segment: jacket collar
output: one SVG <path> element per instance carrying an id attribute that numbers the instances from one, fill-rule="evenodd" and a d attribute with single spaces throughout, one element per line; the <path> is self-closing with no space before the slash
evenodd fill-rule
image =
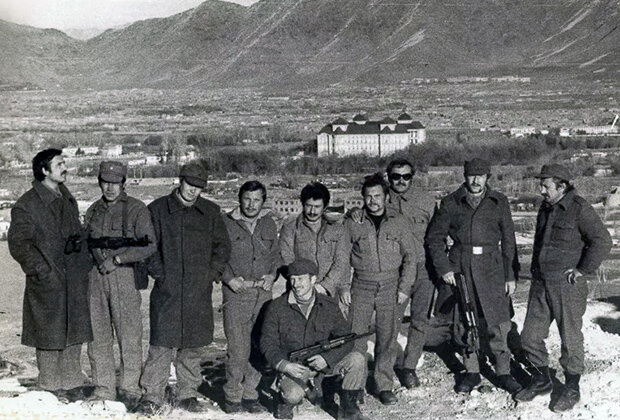
<path id="1" fill-rule="evenodd" d="M 549 206 L 552 207 L 556 205 L 560 207 L 564 210 L 566 210 L 571 204 L 575 195 L 576 194 L 574 189 L 570 189 L 555 205 Z"/>
<path id="2" fill-rule="evenodd" d="M 232 220 L 239 221 L 245 221 L 247 220 L 242 214 L 239 206 L 238 206 L 228 213 L 228 215 Z M 257 222 L 263 218 L 271 213 L 271 209 L 266 209 L 262 208 L 260 212 L 256 219 Z"/>
<path id="3" fill-rule="evenodd" d="M 97 206 L 98 207 L 102 207 L 106 208 L 107 207 L 111 207 L 119 203 L 127 202 L 128 200 L 128 196 L 126 192 L 122 191 L 118 198 L 114 203 L 110 203 L 106 202 L 103 196 L 96 202 Z"/>
<path id="4" fill-rule="evenodd" d="M 395 209 L 386 205 L 385 210 L 383 216 L 383 220 L 387 220 L 395 217 L 399 215 L 400 213 Z M 363 214 L 365 219 L 372 223 L 372 221 L 366 210 L 365 206 L 363 209 Z"/>
<path id="5" fill-rule="evenodd" d="M 455 192 L 455 197 L 460 204 L 466 202 L 466 197 L 468 193 L 465 184 L 462 184 Z M 491 199 L 497 203 L 500 199 L 500 193 L 494 190 L 487 184 L 486 189 L 485 196 L 484 194 L 483 200 L 487 198 Z"/>
<path id="6" fill-rule="evenodd" d="M 203 214 L 207 214 L 207 201 L 201 197 L 198 197 L 196 201 L 192 206 L 188 207 L 184 206 L 176 195 L 178 189 L 174 189 L 167 197 L 168 210 L 170 214 L 180 211 L 184 209 L 195 209 Z"/>
<path id="7" fill-rule="evenodd" d="M 32 183 L 33 188 L 42 201 L 47 206 L 57 199 L 59 195 L 57 195 L 47 187 L 37 180 L 34 180 Z M 69 201 L 74 202 L 74 198 L 68 190 L 64 184 L 59 184 L 59 190 L 62 196 Z"/>
<path id="8" fill-rule="evenodd" d="M 402 194 L 399 194 L 390 189 L 388 194 L 388 198 L 387 202 L 392 203 L 396 203 L 398 199 L 401 199 L 407 202 L 415 199 L 415 188 L 411 185 L 410 188 Z"/>

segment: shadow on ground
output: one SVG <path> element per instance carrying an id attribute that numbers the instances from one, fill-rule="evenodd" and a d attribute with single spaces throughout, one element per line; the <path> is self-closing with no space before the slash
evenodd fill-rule
<path id="1" fill-rule="evenodd" d="M 596 317 L 593 321 L 600 326 L 603 331 L 614 334 L 620 335 L 620 319 L 616 318 L 604 317 Z M 620 296 L 610 296 L 610 297 L 599 299 L 599 301 L 613 304 L 618 312 L 620 309 Z"/>

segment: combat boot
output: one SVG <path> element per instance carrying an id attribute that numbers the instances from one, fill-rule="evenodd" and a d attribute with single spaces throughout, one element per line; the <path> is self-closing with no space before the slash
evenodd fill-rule
<path id="1" fill-rule="evenodd" d="M 455 391 L 458 393 L 468 393 L 472 391 L 474 387 L 481 383 L 481 378 L 479 373 L 465 373 L 461 380 L 455 387 Z"/>
<path id="2" fill-rule="evenodd" d="M 274 417 L 277 419 L 293 419 L 294 413 L 293 411 L 294 405 L 287 402 L 278 394 L 275 401 Z"/>
<path id="3" fill-rule="evenodd" d="M 402 385 L 408 389 L 412 389 L 420 386 L 420 381 L 416 373 L 415 369 L 402 368 L 400 372 L 400 380 Z"/>
<path id="4" fill-rule="evenodd" d="M 506 391 L 510 394 L 513 395 L 517 393 L 523 389 L 521 385 L 509 374 L 499 375 L 497 378 L 497 382 L 498 386 Z"/>
<path id="5" fill-rule="evenodd" d="M 347 390 L 341 389 L 339 393 L 340 397 L 340 406 L 338 412 L 338 420 L 369 420 L 361 412 L 357 403 L 358 399 L 358 394 L 362 392 L 361 390 Z"/>
<path id="6" fill-rule="evenodd" d="M 532 378 L 532 381 L 528 387 L 518 392 L 514 396 L 514 400 L 521 402 L 528 402 L 533 400 L 537 396 L 551 393 L 553 386 L 552 380 L 551 380 L 548 366 L 538 367 Z"/>
<path id="7" fill-rule="evenodd" d="M 550 407 L 552 411 L 557 412 L 562 412 L 567 411 L 573 408 L 580 399 L 580 391 L 579 387 L 580 375 L 575 375 L 565 372 L 565 385 L 559 398 L 554 404 Z"/>

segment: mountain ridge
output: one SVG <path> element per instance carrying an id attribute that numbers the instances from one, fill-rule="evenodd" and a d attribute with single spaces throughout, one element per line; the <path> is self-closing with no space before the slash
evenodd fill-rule
<path id="1" fill-rule="evenodd" d="M 254 86 L 309 87 L 343 84 L 395 83 L 417 77 L 444 77 L 503 71 L 533 71 L 551 68 L 588 77 L 592 74 L 616 76 L 620 67 L 620 4 L 615 0 L 566 0 L 555 3 L 525 3 L 519 0 L 400 1 L 372 0 L 262 0 L 248 7 L 217 0 L 207 0 L 195 8 L 169 17 L 140 21 L 119 29 L 112 29 L 85 41 L 74 40 L 61 32 L 25 27 L 0 21 L 0 32 L 6 39 L 0 42 L 2 61 L 13 60 L 21 71 L 1 72 L 12 80 L 48 86 L 56 84 L 103 89 L 137 87 L 177 88 L 190 87 L 250 87 Z"/>

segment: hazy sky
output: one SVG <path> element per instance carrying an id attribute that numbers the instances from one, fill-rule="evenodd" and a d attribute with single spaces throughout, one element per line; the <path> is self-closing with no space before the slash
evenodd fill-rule
<path id="1" fill-rule="evenodd" d="M 165 17 L 195 7 L 205 0 L 0 0 L 0 19 L 22 24 L 43 28 L 69 29 L 74 28 L 107 28 L 139 20 L 157 17 Z M 252 4 L 259 0 L 228 0 L 236 3 L 247 5 Z"/>

